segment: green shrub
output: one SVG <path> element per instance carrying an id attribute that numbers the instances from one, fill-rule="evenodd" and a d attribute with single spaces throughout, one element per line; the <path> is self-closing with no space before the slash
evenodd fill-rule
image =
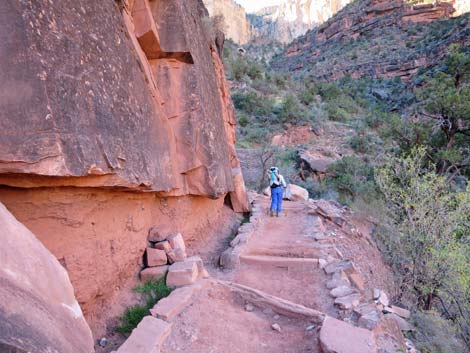
<path id="1" fill-rule="evenodd" d="M 377 142 L 378 142 L 375 138 L 375 136 L 362 130 L 349 139 L 349 143 L 352 148 L 357 152 L 365 154 L 368 153 L 377 152 Z"/>
<path id="2" fill-rule="evenodd" d="M 238 117 L 238 122 L 241 127 L 245 127 L 249 124 L 249 120 L 247 116 L 242 114 L 239 114 Z"/>
<path id="3" fill-rule="evenodd" d="M 142 300 L 144 304 L 135 305 L 127 309 L 120 319 L 120 324 L 117 329 L 118 332 L 125 333 L 130 333 L 140 322 L 145 316 L 149 315 L 149 310 L 161 299 L 168 296 L 171 292 L 171 289 L 166 284 L 166 276 L 158 281 L 150 281 L 142 285 L 135 287 L 134 291 L 142 294 Z"/>
<path id="4" fill-rule="evenodd" d="M 453 322 L 442 318 L 440 314 L 434 311 L 428 311 L 426 312 L 418 312 L 412 317 L 416 330 L 413 339 L 418 349 L 423 353 L 459 353 L 465 351 L 465 347 L 460 340 L 457 339 L 458 331 Z"/>
<path id="5" fill-rule="evenodd" d="M 311 90 L 307 89 L 303 89 L 298 95 L 299 99 L 303 104 L 308 106 L 309 105 L 315 100 L 315 97 Z"/>
<path id="6" fill-rule="evenodd" d="M 378 197 L 378 192 L 374 177 L 374 168 L 357 157 L 349 156 L 341 159 L 329 167 L 329 173 L 333 173 L 333 177 L 327 180 L 327 185 L 338 191 L 340 195 L 340 202 L 348 204 L 352 202 L 355 198 L 360 197 L 366 200 Z"/>
<path id="7" fill-rule="evenodd" d="M 347 111 L 341 107 L 336 104 L 332 103 L 327 103 L 326 107 L 326 111 L 327 115 L 330 120 L 343 122 L 348 120 L 351 118 L 351 114 Z"/>
<path id="8" fill-rule="evenodd" d="M 302 121 L 306 121 L 310 118 L 309 113 L 302 105 L 296 95 L 288 94 L 283 101 L 281 110 L 279 115 L 282 122 L 287 123 L 297 123 Z"/>

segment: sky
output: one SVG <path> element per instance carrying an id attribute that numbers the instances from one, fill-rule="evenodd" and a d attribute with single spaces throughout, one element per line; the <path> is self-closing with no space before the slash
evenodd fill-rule
<path id="1" fill-rule="evenodd" d="M 253 12 L 267 6 L 277 5 L 283 2 L 283 0 L 235 0 L 235 1 L 243 6 L 247 11 L 248 12 Z"/>

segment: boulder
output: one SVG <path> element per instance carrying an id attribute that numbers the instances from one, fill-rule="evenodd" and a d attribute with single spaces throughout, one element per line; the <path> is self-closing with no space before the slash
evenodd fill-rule
<path id="1" fill-rule="evenodd" d="M 341 227 L 346 223 L 341 206 L 340 206 L 333 202 L 324 200 L 318 200 L 316 204 L 315 212 L 325 218 L 328 219 L 336 224 Z"/>
<path id="2" fill-rule="evenodd" d="M 381 291 L 381 292 L 377 300 L 379 304 L 381 304 L 385 307 L 389 306 L 389 299 L 387 295 L 384 291 Z"/>
<path id="3" fill-rule="evenodd" d="M 348 272 L 348 270 L 352 270 L 355 268 L 354 267 L 353 263 L 349 260 L 340 260 L 342 261 L 333 262 L 328 264 L 324 269 L 324 270 L 326 274 L 331 274 L 340 271 Z"/>
<path id="4" fill-rule="evenodd" d="M 186 252 L 186 248 L 184 240 L 180 232 L 176 234 L 173 234 L 168 236 L 167 239 L 170 244 L 170 245 L 173 250 L 177 248 L 181 249 L 185 254 Z"/>
<path id="5" fill-rule="evenodd" d="M 240 251 L 239 247 L 235 248 L 230 247 L 223 252 L 222 253 L 219 259 L 219 264 L 222 268 L 227 269 L 233 269 L 237 267 L 240 263 Z"/>
<path id="6" fill-rule="evenodd" d="M 377 310 L 373 310 L 366 313 L 359 318 L 358 322 L 358 326 L 369 330 L 373 330 L 379 323 L 381 318 L 381 313 Z"/>
<path id="7" fill-rule="evenodd" d="M 329 263 L 326 262 L 328 261 L 324 259 L 320 259 L 318 260 L 319 266 L 319 268 L 322 269 Z"/>
<path id="8" fill-rule="evenodd" d="M 356 292 L 355 290 L 348 286 L 343 285 L 333 289 L 330 291 L 330 295 L 335 298 L 347 296 Z"/>
<path id="9" fill-rule="evenodd" d="M 157 281 L 164 277 L 167 272 L 169 267 L 168 265 L 164 265 L 164 266 L 153 267 L 144 269 L 140 273 L 140 277 L 141 281 L 145 283 L 151 281 Z"/>
<path id="10" fill-rule="evenodd" d="M 377 353 L 377 348 L 373 333 L 371 331 L 361 328 L 355 327 L 343 321 L 338 320 L 331 317 L 326 317 L 321 328 L 319 339 L 321 347 L 323 353 Z"/>
<path id="11" fill-rule="evenodd" d="M 130 336 L 121 346 L 117 351 L 117 353 L 154 353 L 159 352 L 162 344 L 171 332 L 172 325 L 164 321 L 152 316 L 146 316 L 132 332 Z"/>
<path id="12" fill-rule="evenodd" d="M 356 307 L 360 304 L 360 295 L 358 294 L 350 294 L 350 295 L 342 297 L 336 298 L 334 302 L 334 304 L 338 305 L 342 310 L 350 310 Z"/>
<path id="13" fill-rule="evenodd" d="M 359 291 L 364 292 L 365 288 L 365 281 L 364 279 L 359 273 L 355 272 L 348 274 L 348 276 L 350 281 Z"/>
<path id="14" fill-rule="evenodd" d="M 193 284 L 197 279 L 199 273 L 197 263 L 194 261 L 186 261 L 180 262 L 176 262 L 169 267 L 168 273 L 166 281 L 167 285 L 173 288 Z"/>
<path id="15" fill-rule="evenodd" d="M 384 308 L 384 312 L 389 313 L 393 313 L 405 319 L 406 319 L 410 318 L 411 314 L 409 310 L 392 305 L 393 306 L 386 307 Z"/>
<path id="16" fill-rule="evenodd" d="M 84 318 L 80 307 L 74 295 L 74 290 L 68 276 L 67 272 L 57 260 L 25 226 L 16 220 L 0 202 L 0 237 L 1 241 L 0 252 L 1 265 L 0 274 L 0 350 L 8 352 L 23 352 L 48 353 L 52 352 L 71 353 L 87 353 L 94 352 L 94 344 L 92 334 Z"/>
<path id="17" fill-rule="evenodd" d="M 177 315 L 183 311 L 185 307 L 189 304 L 194 293 L 202 287 L 195 285 L 178 288 L 171 292 L 171 293 L 168 297 L 160 299 L 154 306 L 150 311 L 151 315 L 158 318 L 166 321 L 170 321 Z"/>
<path id="18" fill-rule="evenodd" d="M 346 274 L 342 271 L 338 271 L 333 274 L 333 276 L 331 280 L 327 282 L 327 287 L 328 289 L 332 289 L 343 285 L 346 286 L 350 286 L 350 282 Z"/>
<path id="19" fill-rule="evenodd" d="M 166 252 L 163 250 L 152 248 L 147 248 L 146 251 L 146 263 L 148 267 L 154 267 L 159 266 L 166 265 L 168 260 Z"/>
<path id="20" fill-rule="evenodd" d="M 328 168 L 337 160 L 334 158 L 327 157 L 322 154 L 318 153 L 312 153 L 308 151 L 303 151 L 299 153 L 300 159 L 305 162 L 308 166 L 310 170 L 316 173 L 323 173 L 323 174 L 328 172 Z"/>
<path id="21" fill-rule="evenodd" d="M 271 188 L 269 187 L 265 188 L 263 191 L 263 195 L 268 196 L 270 197 L 271 195 Z"/>
<path id="22" fill-rule="evenodd" d="M 172 250 L 167 254 L 170 265 L 176 262 L 180 262 L 185 260 L 187 255 L 186 254 L 181 248 L 176 248 Z"/>
<path id="23" fill-rule="evenodd" d="M 396 323 L 402 332 L 403 331 L 412 331 L 414 330 L 413 326 L 406 321 L 406 320 L 399 316 L 393 313 L 389 314 L 384 315 L 388 318 L 392 318 Z"/>
<path id="24" fill-rule="evenodd" d="M 169 253 L 172 249 L 170 243 L 167 241 L 163 241 L 155 244 L 155 248 L 160 250 L 164 250 L 166 252 L 164 253 Z"/>
<path id="25" fill-rule="evenodd" d="M 286 192 L 286 198 L 291 201 L 308 201 L 309 197 L 309 194 L 307 190 L 297 185 L 293 184 L 289 184 L 287 187 Z"/>
<path id="26" fill-rule="evenodd" d="M 167 233 L 163 232 L 162 230 L 155 226 L 151 228 L 150 228 L 148 236 L 148 241 L 153 242 L 159 242 L 164 241 L 167 237 Z"/>
<path id="27" fill-rule="evenodd" d="M 407 352 L 406 347 L 406 342 L 402 332 L 397 324 L 393 318 L 389 315 L 381 315 L 381 319 L 378 325 L 375 327 L 373 331 L 375 335 L 378 346 L 385 352 Z"/>
<path id="28" fill-rule="evenodd" d="M 372 311 L 376 311 L 378 310 L 375 304 L 364 303 L 355 308 L 354 308 L 353 312 L 358 315 L 361 316 L 366 314 Z"/>
<path id="29" fill-rule="evenodd" d="M 188 262 L 193 262 L 196 264 L 198 271 L 199 274 L 201 274 L 205 272 L 204 264 L 203 263 L 202 259 L 198 256 L 191 256 L 193 257 L 189 257 L 185 260 Z"/>

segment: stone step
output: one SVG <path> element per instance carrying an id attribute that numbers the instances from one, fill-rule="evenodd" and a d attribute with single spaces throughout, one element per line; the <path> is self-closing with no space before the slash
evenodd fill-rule
<path id="1" fill-rule="evenodd" d="M 219 280 L 216 282 L 229 288 L 233 292 L 238 294 L 246 301 L 261 308 L 268 308 L 281 315 L 287 316 L 287 317 L 308 319 L 317 324 L 321 324 L 326 316 L 324 313 L 284 299 L 271 295 L 259 290 L 238 283 Z"/>
<path id="2" fill-rule="evenodd" d="M 277 266 L 288 267 L 302 266 L 309 265 L 317 267 L 318 265 L 318 258 L 306 258 L 290 257 L 274 256 L 252 255 L 241 255 L 240 260 L 241 264 L 258 265 L 262 264 L 263 265 Z"/>
<path id="3" fill-rule="evenodd" d="M 160 351 L 160 348 L 164 341 L 170 334 L 172 325 L 160 319 L 150 316 L 146 316 L 132 332 L 130 336 L 121 346 L 117 351 L 117 353 L 156 353 Z"/>
<path id="4" fill-rule="evenodd" d="M 150 311 L 153 316 L 166 321 L 170 321 L 179 314 L 189 305 L 194 294 L 202 289 L 207 285 L 207 281 L 199 281 L 199 282 L 189 286 L 183 287 L 176 289 L 167 297 L 160 300 Z"/>

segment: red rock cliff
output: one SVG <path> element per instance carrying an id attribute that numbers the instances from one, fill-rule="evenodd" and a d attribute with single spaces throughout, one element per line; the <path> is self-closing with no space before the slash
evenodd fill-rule
<path id="1" fill-rule="evenodd" d="M 456 12 L 453 6 L 454 1 L 443 1 L 432 4 L 422 4 L 401 0 L 357 0 L 346 7 L 324 24 L 295 40 L 285 49 L 284 53 L 275 59 L 273 66 L 281 70 L 296 71 L 310 74 L 319 78 L 336 79 L 346 76 L 356 78 L 365 76 L 390 78 L 399 77 L 406 82 L 422 68 L 431 65 L 442 55 L 449 43 L 455 42 L 468 47 L 468 17 L 464 16 L 460 19 L 448 19 Z M 427 46 L 427 36 L 433 37 L 432 28 L 429 23 L 438 20 L 448 20 L 449 32 L 441 38 L 435 38 L 435 44 Z M 419 42 L 424 48 L 416 49 Z"/>
<path id="2" fill-rule="evenodd" d="M 224 212 L 224 196 L 228 194 L 235 212 L 246 212 L 249 206 L 235 148 L 235 118 L 213 37 L 201 19 L 208 14 L 200 0 L 130 0 L 74 1 L 70 0 L 22 2 L 5 0 L 0 5 L 0 199 L 19 220 L 26 224 L 66 267 L 85 315 L 92 325 L 102 321 L 100 308 L 109 303 L 120 285 L 137 273 L 149 227 L 158 225 L 169 231 L 181 231 L 190 243 L 209 236 Z"/>

